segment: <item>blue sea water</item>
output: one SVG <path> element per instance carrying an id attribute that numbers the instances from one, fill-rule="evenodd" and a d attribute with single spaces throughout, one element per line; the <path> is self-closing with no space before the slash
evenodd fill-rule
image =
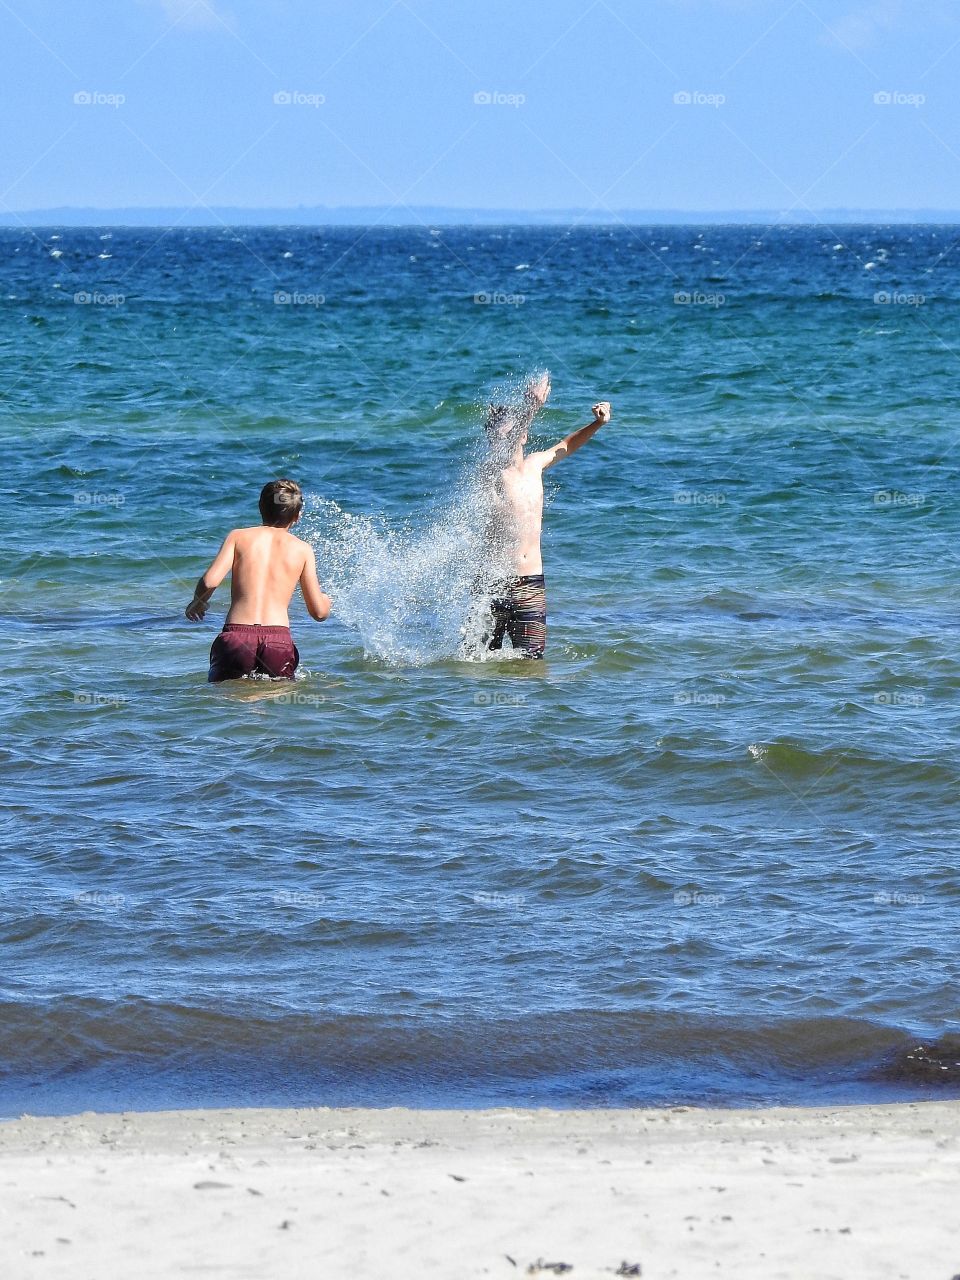
<path id="1" fill-rule="evenodd" d="M 950 226 L 772 227 L 0 229 L 0 423 L 4 452 L 0 580 L 4 894 L 0 901 L 0 1112 L 233 1104 L 602 1105 L 853 1101 L 957 1094 L 960 615 L 956 609 L 960 230 Z M 545 546 L 550 638 L 545 663 L 464 661 L 457 646 L 482 405 L 492 385 L 538 366 L 551 369 L 555 393 L 536 430 L 546 443 L 585 423 L 597 398 L 612 400 L 615 418 L 582 452 L 549 472 Z M 314 542 L 335 615 L 317 627 L 296 600 L 291 618 L 304 666 L 296 684 L 205 684 L 207 651 L 226 606 L 223 588 L 202 626 L 181 613 L 226 530 L 255 520 L 259 486 L 286 473 L 309 495 L 301 531 Z"/>

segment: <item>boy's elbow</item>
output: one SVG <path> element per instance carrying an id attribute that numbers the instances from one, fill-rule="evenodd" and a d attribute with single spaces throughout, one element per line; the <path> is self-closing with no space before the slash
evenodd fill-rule
<path id="1" fill-rule="evenodd" d="M 319 622 L 325 621 L 329 616 L 332 606 L 331 598 L 327 595 L 323 594 L 312 611 L 312 615 L 315 620 Z"/>

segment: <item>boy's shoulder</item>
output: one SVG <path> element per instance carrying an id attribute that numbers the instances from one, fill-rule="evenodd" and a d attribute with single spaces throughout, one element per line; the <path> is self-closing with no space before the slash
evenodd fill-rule
<path id="1" fill-rule="evenodd" d="M 290 552 L 303 558 L 303 563 L 306 565 L 315 554 L 314 550 L 311 544 L 305 540 L 298 537 L 288 528 L 286 532 L 288 540 L 288 548 L 290 543 L 294 544 L 295 551 Z"/>
<path id="2" fill-rule="evenodd" d="M 264 526 L 246 526 L 233 528 L 227 535 L 228 540 L 239 546 L 250 543 L 255 540 L 259 531 Z"/>
<path id="3" fill-rule="evenodd" d="M 290 530 L 261 524 L 233 528 L 228 537 L 251 537 L 275 535 L 279 533 L 286 533 L 288 537 L 305 546 L 311 545 L 293 534 Z"/>
<path id="4" fill-rule="evenodd" d="M 313 552 L 311 544 L 295 535 L 289 530 L 278 530 L 277 528 L 260 524 L 238 528 L 231 531 L 227 537 L 237 543 L 252 543 L 262 538 L 271 536 L 283 531 L 289 539 L 304 553 Z"/>

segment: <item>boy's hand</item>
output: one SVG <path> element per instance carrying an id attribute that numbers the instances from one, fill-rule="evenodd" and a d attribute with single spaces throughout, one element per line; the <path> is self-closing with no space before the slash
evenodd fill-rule
<path id="1" fill-rule="evenodd" d="M 195 589 L 193 598 L 185 609 L 185 616 L 192 621 L 202 621 L 208 608 L 212 596 L 216 588 L 216 581 L 214 586 L 207 586 L 207 574 L 203 574 L 198 581 Z M 228 546 L 230 539 L 224 544 L 224 548 Z M 214 561 L 213 568 L 218 562 Z M 223 547 L 220 554 L 223 555 Z M 232 555 L 232 545 L 230 549 Z M 208 570 L 208 574 L 212 571 Z"/>
<path id="2" fill-rule="evenodd" d="M 593 405 L 592 408 L 594 415 L 594 420 L 601 424 L 605 424 L 610 421 L 612 414 L 612 410 L 610 402 L 603 401 Z"/>
<path id="3" fill-rule="evenodd" d="M 540 407 L 544 405 L 550 394 L 551 386 L 550 377 L 549 373 L 544 373 L 539 379 L 530 382 L 527 387 L 527 393 L 531 400 Z"/>

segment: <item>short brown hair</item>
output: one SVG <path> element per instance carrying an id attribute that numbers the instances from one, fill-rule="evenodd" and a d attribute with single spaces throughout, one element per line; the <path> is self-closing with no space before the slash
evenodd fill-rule
<path id="1" fill-rule="evenodd" d="M 259 508 L 264 524 L 269 526 L 285 528 L 293 524 L 301 514 L 303 506 L 303 495 L 299 485 L 294 481 L 284 477 L 265 484 L 259 496 Z"/>
<path id="2" fill-rule="evenodd" d="M 484 426 L 488 439 L 495 444 L 506 444 L 512 448 L 525 432 L 529 430 L 534 418 L 542 405 L 528 389 L 511 403 L 493 403 L 488 405 Z"/>

